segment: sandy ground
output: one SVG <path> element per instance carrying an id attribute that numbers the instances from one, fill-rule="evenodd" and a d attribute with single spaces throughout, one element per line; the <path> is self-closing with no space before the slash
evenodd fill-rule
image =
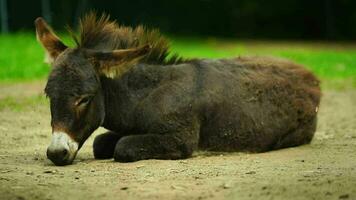
<path id="1" fill-rule="evenodd" d="M 356 90 L 325 91 L 319 113 L 319 120 L 317 132 L 312 144 L 299 147 L 258 154 L 234 153 L 219 153 L 197 152 L 192 158 L 185 160 L 168 161 L 162 160 L 148 160 L 131 163 L 117 163 L 112 160 L 94 160 L 91 145 L 94 137 L 90 138 L 80 152 L 73 165 L 62 167 L 55 166 L 46 159 L 45 150 L 50 141 L 49 109 L 47 105 L 42 103 L 29 106 L 19 110 L 14 110 L 3 108 L 0 112 L 0 199 L 15 199 L 19 200 L 28 199 L 88 199 L 356 199 Z M 43 81 L 17 85 L 0 85 L 0 100 L 9 96 L 16 99 L 22 96 L 30 96 L 42 94 Z M 94 135 L 104 132 L 104 129 L 99 129 Z"/>

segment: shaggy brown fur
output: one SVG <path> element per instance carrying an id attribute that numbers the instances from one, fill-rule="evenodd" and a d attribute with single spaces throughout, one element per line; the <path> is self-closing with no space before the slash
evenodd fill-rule
<path id="1" fill-rule="evenodd" d="M 176 54 L 169 57 L 168 56 L 170 52 L 168 40 L 156 29 L 148 29 L 141 25 L 135 28 L 119 25 L 114 21 L 110 21 L 110 17 L 104 14 L 99 17 L 93 12 L 81 18 L 79 29 L 80 37 L 75 36 L 75 34 L 71 34 L 76 43 L 78 48 L 84 48 L 107 51 L 118 49 L 123 49 L 136 48 L 147 44 L 151 46 L 151 50 L 149 52 L 141 62 L 149 64 L 162 64 L 160 65 L 177 64 L 183 62 L 184 60 Z"/>
<path id="2" fill-rule="evenodd" d="M 80 37 L 76 39 L 78 46 L 72 49 L 58 44 L 62 44 L 41 18 L 36 23 L 39 40 L 53 58 L 53 67 L 46 86 L 46 93 L 50 99 L 52 122 L 52 128 L 61 127 L 61 131 L 69 135 L 80 147 L 96 128 L 102 126 L 111 131 L 97 137 L 94 142 L 94 157 L 100 159 L 115 157 L 115 161 L 127 162 L 145 159 L 180 159 L 189 157 L 195 149 L 202 149 L 216 151 L 237 151 L 260 152 L 306 144 L 312 140 L 316 128 L 317 114 L 320 98 L 319 80 L 302 66 L 286 60 L 266 57 L 244 57 L 212 60 L 206 59 L 198 59 L 186 61 L 178 57 L 168 58 L 169 49 L 167 41 L 156 31 L 145 30 L 142 26 L 135 28 L 118 26 L 115 22 L 109 21 L 105 15 L 97 19 L 93 13 L 81 20 Z M 58 165 L 70 164 L 76 155 L 67 152 L 67 143 L 63 141 L 62 146 L 49 147 L 48 158 Z M 108 77 L 107 69 L 119 72 L 116 77 Z"/>

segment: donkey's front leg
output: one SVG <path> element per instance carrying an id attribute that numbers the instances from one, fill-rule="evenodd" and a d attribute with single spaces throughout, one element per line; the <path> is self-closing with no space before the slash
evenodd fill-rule
<path id="1" fill-rule="evenodd" d="M 193 149 L 195 149 L 197 145 L 197 141 L 191 141 L 196 139 L 191 137 L 184 139 L 171 135 L 146 134 L 148 135 L 134 135 L 126 136 L 119 140 L 115 148 L 114 157 L 115 161 L 124 162 L 129 162 L 147 159 L 181 159 L 189 157 L 192 155 Z"/>
<path id="2" fill-rule="evenodd" d="M 116 144 L 122 136 L 115 132 L 109 131 L 105 133 L 97 136 L 95 137 L 93 144 L 93 149 L 94 157 L 97 159 L 109 159 L 113 157 L 115 146 Z"/>

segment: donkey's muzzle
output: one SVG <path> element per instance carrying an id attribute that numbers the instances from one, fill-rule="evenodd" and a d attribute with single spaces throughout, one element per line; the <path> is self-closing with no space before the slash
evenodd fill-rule
<path id="1" fill-rule="evenodd" d="M 67 160 L 68 160 L 69 151 L 66 149 L 61 149 L 51 150 L 47 149 L 47 155 L 48 159 L 49 159 L 56 165 L 60 165 L 58 166 L 69 164 Z"/>
<path id="2" fill-rule="evenodd" d="M 67 165 L 72 163 L 75 157 L 78 150 L 78 143 L 76 142 L 65 133 L 63 132 L 54 132 L 53 134 L 51 143 L 47 149 L 47 158 L 51 160 L 54 164 L 60 166 Z"/>

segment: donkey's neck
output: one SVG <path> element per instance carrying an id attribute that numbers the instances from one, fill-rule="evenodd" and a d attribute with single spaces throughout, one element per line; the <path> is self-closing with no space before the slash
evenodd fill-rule
<path id="1" fill-rule="evenodd" d="M 110 130 L 115 132 L 122 131 L 123 128 L 128 126 L 123 119 L 127 119 L 128 115 L 127 111 L 129 106 L 125 99 L 128 99 L 128 92 L 125 86 L 126 85 L 125 80 L 119 79 L 111 79 L 103 77 L 101 81 L 104 97 L 105 111 L 105 118 L 103 123 L 103 127 Z"/>
<path id="2" fill-rule="evenodd" d="M 163 66 L 156 66 L 144 64 L 139 64 L 121 77 L 112 79 L 111 78 L 101 77 L 101 81 L 105 102 L 105 117 L 103 127 L 112 131 L 119 132 L 125 134 L 128 132 L 136 130 L 135 124 L 135 115 L 140 111 L 136 110 L 138 103 L 142 101 L 148 94 L 158 86 L 163 77 L 164 71 L 168 68 Z M 135 134 L 134 132 L 129 134 Z"/>

